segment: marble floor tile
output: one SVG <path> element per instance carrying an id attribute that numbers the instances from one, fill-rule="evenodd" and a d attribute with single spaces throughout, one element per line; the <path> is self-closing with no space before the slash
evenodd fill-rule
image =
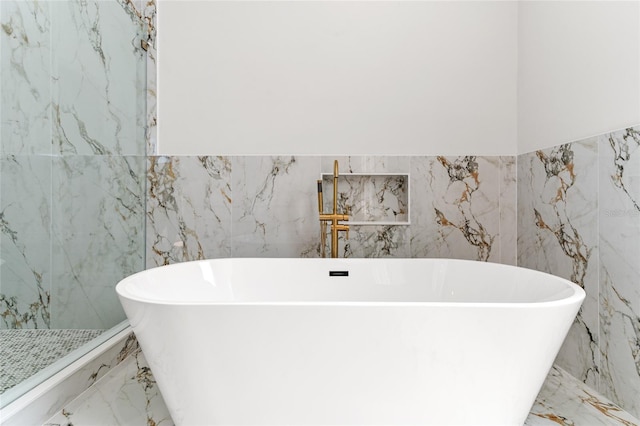
<path id="1" fill-rule="evenodd" d="M 94 385 L 65 407 L 61 411 L 46 422 L 44 426 L 65 425 L 109 426 L 120 425 L 133 426 L 137 425 L 172 426 L 173 423 L 151 372 L 141 352 L 137 351 L 111 370 Z"/>
<path id="2" fill-rule="evenodd" d="M 551 425 L 574 426 L 640 426 L 640 421 L 611 402 L 603 396 L 591 389 L 557 366 L 554 366 L 548 376 L 525 423 L 525 426 L 544 426 Z"/>

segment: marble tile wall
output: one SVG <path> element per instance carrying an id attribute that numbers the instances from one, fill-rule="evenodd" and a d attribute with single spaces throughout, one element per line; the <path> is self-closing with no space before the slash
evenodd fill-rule
<path id="1" fill-rule="evenodd" d="M 564 277 L 581 285 L 587 293 L 587 297 L 556 362 L 574 376 L 598 390 L 635 416 L 640 416 L 640 320 L 640 152 L 640 127 L 609 133 L 596 137 L 518 156 L 518 264 Z"/>
<path id="2" fill-rule="evenodd" d="M 453 257 L 515 264 L 516 225 L 515 214 L 515 157 L 398 157 L 244 156 L 232 157 L 150 156 L 147 162 L 147 266 L 157 266 L 183 261 L 217 257 L 319 257 L 320 249 L 316 180 L 324 173 L 333 173 L 333 159 L 339 160 L 341 173 L 393 173 L 410 175 L 411 225 L 352 225 L 348 241 L 343 235 L 340 239 L 340 255 L 347 257 Z M 384 205 L 385 190 L 367 195 L 341 190 L 339 196 L 341 205 L 356 203 L 355 197 L 374 196 Z M 325 211 L 330 208 L 330 191 L 325 191 Z M 398 198 L 388 195 L 387 200 L 395 206 Z"/>
<path id="3" fill-rule="evenodd" d="M 155 75 L 155 3 L 137 0 L 91 1 L 77 2 L 1 1 L 0 6 L 1 32 L 0 143 L 0 328 L 109 328 L 125 318 L 112 287 L 123 276 L 144 269 L 145 152 L 155 146 L 155 125 L 146 132 L 147 124 L 155 122 L 155 78 L 147 85 L 148 75 Z"/>

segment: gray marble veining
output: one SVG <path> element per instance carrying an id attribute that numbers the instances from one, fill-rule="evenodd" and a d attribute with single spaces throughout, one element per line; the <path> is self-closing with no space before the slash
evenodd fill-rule
<path id="1" fill-rule="evenodd" d="M 231 181 L 231 160 L 227 157 L 173 157 L 151 156 L 147 162 L 147 267 L 156 266 L 185 261 L 231 256 L 231 204 L 232 200 Z"/>
<path id="2" fill-rule="evenodd" d="M 0 288 L 0 328 L 49 328 L 51 324 L 51 295 L 52 273 L 50 259 L 50 253 L 52 210 L 52 190 L 50 183 L 52 168 L 52 161 L 50 157 L 26 155 L 8 155 L 0 157 L 0 162 L 3 175 L 0 181 Z"/>
<path id="3" fill-rule="evenodd" d="M 277 157 L 248 156 L 232 158 L 233 168 L 232 185 L 234 195 L 232 249 L 232 257 L 298 257 L 304 252 L 319 253 L 319 223 L 317 219 L 317 209 L 316 182 L 320 174 L 320 157 L 275 156 Z"/>
<path id="4" fill-rule="evenodd" d="M 498 240 L 500 252 L 500 263 L 515 265 L 517 264 L 517 182 L 516 175 L 517 171 L 516 162 L 516 158 L 511 156 L 503 156 L 499 158 L 500 164 L 499 195 L 500 211 Z"/>
<path id="5" fill-rule="evenodd" d="M 52 2 L 18 1 L 1 1 L 0 6 L 0 50 L 2 57 L 0 68 L 2 78 L 0 126 L 0 153 L 25 155 L 44 154 L 51 154 L 51 103 L 52 93 L 50 73 L 50 65 L 52 53 L 51 36 Z"/>
<path id="6" fill-rule="evenodd" d="M 54 152 L 63 155 L 145 155 L 146 145 L 137 142 L 145 139 L 146 113 L 145 105 L 146 93 L 146 53 L 141 45 L 142 21 L 133 21 L 118 2 L 89 1 L 85 2 L 51 2 L 51 12 L 54 19 L 52 29 L 52 111 Z"/>
<path id="7" fill-rule="evenodd" d="M 107 329 L 123 320 L 124 313 L 113 289 L 116 283 L 126 276 L 144 269 L 144 179 L 145 157 L 101 156 L 67 156 L 54 158 L 52 185 L 57 188 L 53 202 L 52 249 L 53 283 L 61 283 L 52 288 L 52 328 L 96 328 Z"/>
<path id="8" fill-rule="evenodd" d="M 417 229 L 412 234 L 412 256 L 417 257 L 450 257 L 486 261 L 499 261 L 500 250 L 495 248 L 498 244 L 500 196 L 498 183 L 500 170 L 499 157 L 480 157 L 472 156 L 450 157 L 416 157 L 412 158 L 412 200 L 412 221 L 416 221 Z"/>

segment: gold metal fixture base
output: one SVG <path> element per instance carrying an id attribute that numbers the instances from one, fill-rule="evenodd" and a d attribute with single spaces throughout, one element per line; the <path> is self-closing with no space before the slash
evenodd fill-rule
<path id="1" fill-rule="evenodd" d="M 334 161 L 333 184 L 333 212 L 328 214 L 324 213 L 322 187 L 322 180 L 318 180 L 318 196 L 319 218 L 321 225 L 321 256 L 325 258 L 325 250 L 327 230 L 327 224 L 331 223 L 331 258 L 338 258 L 338 232 L 342 231 L 346 232 L 346 238 L 349 239 L 349 225 L 339 223 L 350 219 L 348 214 L 342 214 L 337 212 L 337 202 L 339 169 L 337 160 Z"/>

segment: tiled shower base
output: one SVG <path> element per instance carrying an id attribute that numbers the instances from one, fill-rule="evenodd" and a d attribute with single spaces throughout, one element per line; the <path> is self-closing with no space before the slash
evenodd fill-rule
<path id="1" fill-rule="evenodd" d="M 53 363 L 65 355 L 81 346 L 104 332 L 104 330 L 56 329 L 2 329 L 0 333 L 0 395 L 9 389 Z"/>
<path id="2" fill-rule="evenodd" d="M 172 426 L 173 423 L 144 357 L 141 351 L 137 351 L 104 376 L 94 385 L 65 407 L 56 415 L 46 422 L 44 426 L 99 426 L 116 425 L 139 426 L 151 425 L 162 426 Z M 640 426 L 639 421 L 559 368 L 553 367 L 525 423 L 526 426 Z"/>

